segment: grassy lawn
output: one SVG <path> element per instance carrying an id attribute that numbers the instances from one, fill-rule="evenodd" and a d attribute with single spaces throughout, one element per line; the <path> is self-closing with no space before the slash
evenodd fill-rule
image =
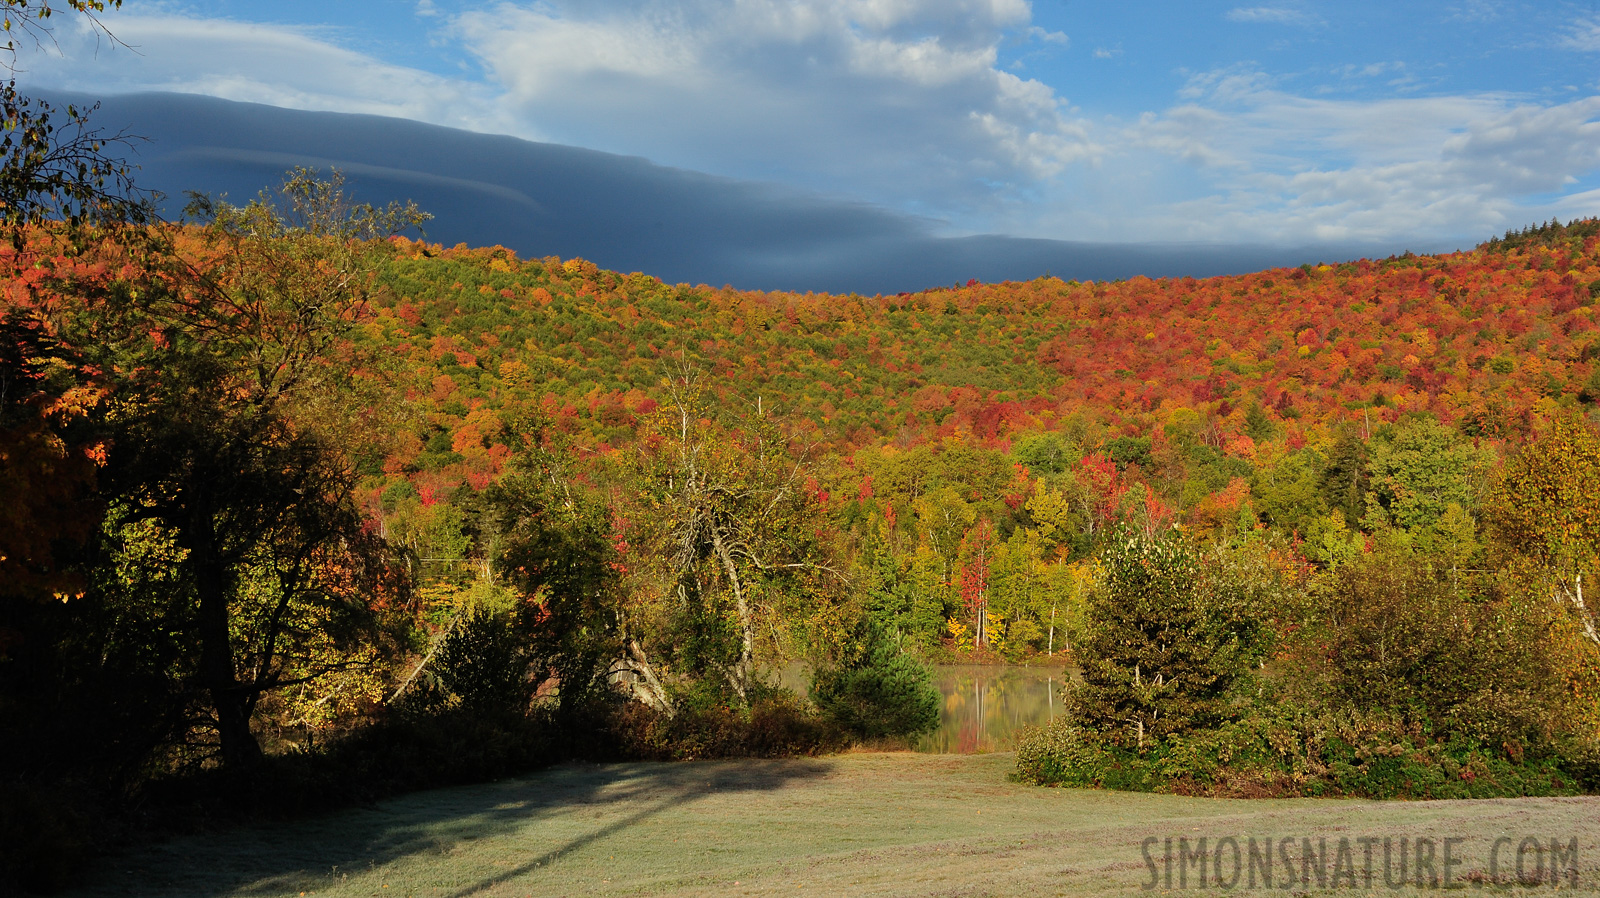
<path id="1" fill-rule="evenodd" d="M 422 793 L 297 824 L 236 830 L 161 843 L 109 863 L 79 895 L 195 896 L 208 895 L 274 896 L 839 895 L 1020 896 L 1142 894 L 1152 877 L 1140 851 L 1143 839 L 1248 837 L 1310 839 L 1370 837 L 1463 838 L 1454 876 L 1487 871 L 1487 854 L 1497 836 L 1515 840 L 1501 855 L 1501 875 L 1515 867 L 1515 844 L 1527 836 L 1578 843 L 1580 888 L 1600 890 L 1600 798 L 1523 799 L 1470 802 L 1377 802 L 1338 800 L 1225 800 L 1029 787 L 1007 782 L 1014 756 L 857 753 L 822 759 L 562 766 L 524 779 Z M 1384 887 L 1380 842 L 1373 886 L 1343 882 L 1339 894 L 1405 894 Z M 1363 849 L 1353 849 L 1359 877 Z M 1161 843 L 1151 850 L 1159 867 Z"/>

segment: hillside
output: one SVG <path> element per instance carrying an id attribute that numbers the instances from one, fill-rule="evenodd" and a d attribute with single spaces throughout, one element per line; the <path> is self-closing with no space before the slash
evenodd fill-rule
<path id="1" fill-rule="evenodd" d="M 412 401 L 412 427 L 384 464 L 440 487 L 487 482 L 506 455 L 493 450 L 500 424 L 538 407 L 601 449 L 629 441 L 638 416 L 654 408 L 661 377 L 686 365 L 701 372 L 726 402 L 761 400 L 815 425 L 816 435 L 839 453 L 888 444 L 904 448 L 961 434 L 980 445 L 1004 452 L 1023 435 L 1070 426 L 1092 446 L 1123 436 L 1156 437 L 1175 428 L 1201 432 L 1213 448 L 1249 455 L 1248 443 L 1277 438 L 1296 449 L 1344 421 L 1370 429 L 1420 411 L 1471 436 L 1497 437 L 1519 428 L 1538 400 L 1585 404 L 1598 393 L 1595 295 L 1600 294 L 1600 251 L 1593 235 L 1438 256 L 1410 256 L 1220 277 L 1078 283 L 1049 278 L 878 296 L 746 292 L 665 284 L 645 275 L 605 272 L 582 260 L 522 260 L 503 248 L 471 250 L 398 242 L 381 275 L 384 291 L 365 333 L 372 345 L 392 350 Z"/>

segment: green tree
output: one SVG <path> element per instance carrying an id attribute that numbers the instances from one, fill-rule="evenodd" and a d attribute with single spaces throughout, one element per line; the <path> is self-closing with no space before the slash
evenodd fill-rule
<path id="1" fill-rule="evenodd" d="M 624 667 L 633 672 L 636 695 L 666 710 L 672 707 L 670 696 L 660 686 L 666 670 L 694 683 L 724 689 L 737 704 L 748 706 L 762 666 L 791 648 L 836 636 L 843 568 L 834 561 L 811 464 L 768 412 L 738 415 L 707 400 L 691 380 L 667 384 L 672 399 L 655 418 L 626 474 L 626 488 L 638 502 L 622 511 L 632 524 L 629 538 L 642 556 L 631 578 L 635 594 L 622 613 Z"/>
<path id="2" fill-rule="evenodd" d="M 1481 493 L 1492 459 L 1489 453 L 1471 444 L 1459 433 L 1430 420 L 1405 422 L 1374 447 L 1369 465 L 1371 480 L 1366 520 L 1371 530 L 1391 526 L 1416 534 L 1426 533 L 1440 521 L 1452 503 L 1471 513 L 1478 509 Z"/>
<path id="3" fill-rule="evenodd" d="M 839 726 L 861 739 L 914 736 L 937 728 L 941 698 L 928 667 L 904 651 L 878 622 L 867 616 L 856 625 L 834 662 L 820 668 L 814 678 L 811 694 L 818 707 Z"/>
<path id="4" fill-rule="evenodd" d="M 1261 652 L 1251 609 L 1231 600 L 1203 572 L 1200 556 L 1178 535 L 1147 537 L 1124 528 L 1115 533 L 1100 557 L 1100 576 L 1089 596 L 1085 637 L 1076 654 L 1082 669 L 1079 712 L 1083 724 L 1142 746 L 1148 740 L 1213 726 L 1227 717 L 1230 691 Z"/>
<path id="5" fill-rule="evenodd" d="M 553 677 L 558 683 L 558 710 L 572 715 L 609 689 L 611 674 L 627 670 L 628 648 L 620 625 L 624 611 L 620 570 L 628 559 L 620 554 L 611 511 L 602 497 L 574 476 L 572 455 L 558 445 L 541 447 L 543 426 L 524 427 L 518 459 L 512 471 L 489 489 L 487 496 L 497 550 L 495 567 L 521 598 L 513 625 L 526 644 L 525 673 L 534 685 Z"/>
<path id="6" fill-rule="evenodd" d="M 1495 559 L 1503 565 L 1520 559 L 1532 563 L 1550 582 L 1552 593 L 1569 607 L 1589 638 L 1600 644 L 1600 629 L 1584 595 L 1584 577 L 1593 582 L 1600 569 L 1600 437 L 1584 422 L 1572 416 L 1561 416 L 1550 422 L 1543 433 L 1508 460 L 1493 483 L 1486 506 L 1485 526 Z"/>
<path id="7" fill-rule="evenodd" d="M 350 380 L 352 358 L 334 359 L 335 349 L 362 314 L 372 267 L 358 239 L 416 221 L 414 208 L 381 211 L 347 205 L 338 189 L 298 170 L 284 184 L 284 214 L 264 198 L 242 209 L 222 203 L 200 204 L 209 215 L 194 268 L 170 267 L 145 284 L 123 284 L 62 331 L 105 370 L 120 372 L 115 439 L 104 477 L 109 494 L 124 497 L 133 519 L 155 521 L 182 551 L 179 570 L 192 603 L 175 615 L 175 624 L 193 631 L 200 653 L 196 684 L 207 695 L 221 756 L 230 768 L 251 768 L 262 756 L 250 723 L 264 694 L 375 662 L 373 605 L 380 595 L 402 590 L 382 541 L 370 534 L 351 496 L 355 478 L 342 447 L 322 423 L 346 417 L 335 412 Z"/>

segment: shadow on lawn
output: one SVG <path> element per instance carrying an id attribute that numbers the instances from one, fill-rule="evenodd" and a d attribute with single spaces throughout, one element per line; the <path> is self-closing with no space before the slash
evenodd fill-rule
<path id="1" fill-rule="evenodd" d="M 80 895 L 290 895 L 323 890 L 338 883 L 343 876 L 378 868 L 405 858 L 428 855 L 444 858 L 460 843 L 507 835 L 537 820 L 575 809 L 591 809 L 598 813 L 617 805 L 639 805 L 637 810 L 545 850 L 524 863 L 464 885 L 439 889 L 451 898 L 465 898 L 558 861 L 564 855 L 627 830 L 659 814 L 716 793 L 768 791 L 824 775 L 832 767 L 825 761 L 803 759 L 779 761 L 730 761 L 560 766 L 532 776 L 488 784 L 424 792 L 387 800 L 371 808 L 347 811 L 290 824 L 247 828 L 174 840 L 113 860 Z"/>

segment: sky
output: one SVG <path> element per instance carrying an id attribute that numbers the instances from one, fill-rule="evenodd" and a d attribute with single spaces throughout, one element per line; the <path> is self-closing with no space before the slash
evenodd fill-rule
<path id="1" fill-rule="evenodd" d="M 549 0 L 534 3 L 431 0 L 308 0 L 179 2 L 131 0 L 101 18 L 115 42 L 80 21 L 59 20 L 54 42 L 22 55 L 24 85 L 99 95 L 170 90 L 305 110 L 370 113 L 645 158 L 662 166 L 760 182 L 916 217 L 946 236 L 989 234 L 1106 243 L 1391 245 L 1419 250 L 1468 246 L 1513 226 L 1600 213 L 1600 0 L 1409 2 L 1067 2 L 1056 0 Z"/>

